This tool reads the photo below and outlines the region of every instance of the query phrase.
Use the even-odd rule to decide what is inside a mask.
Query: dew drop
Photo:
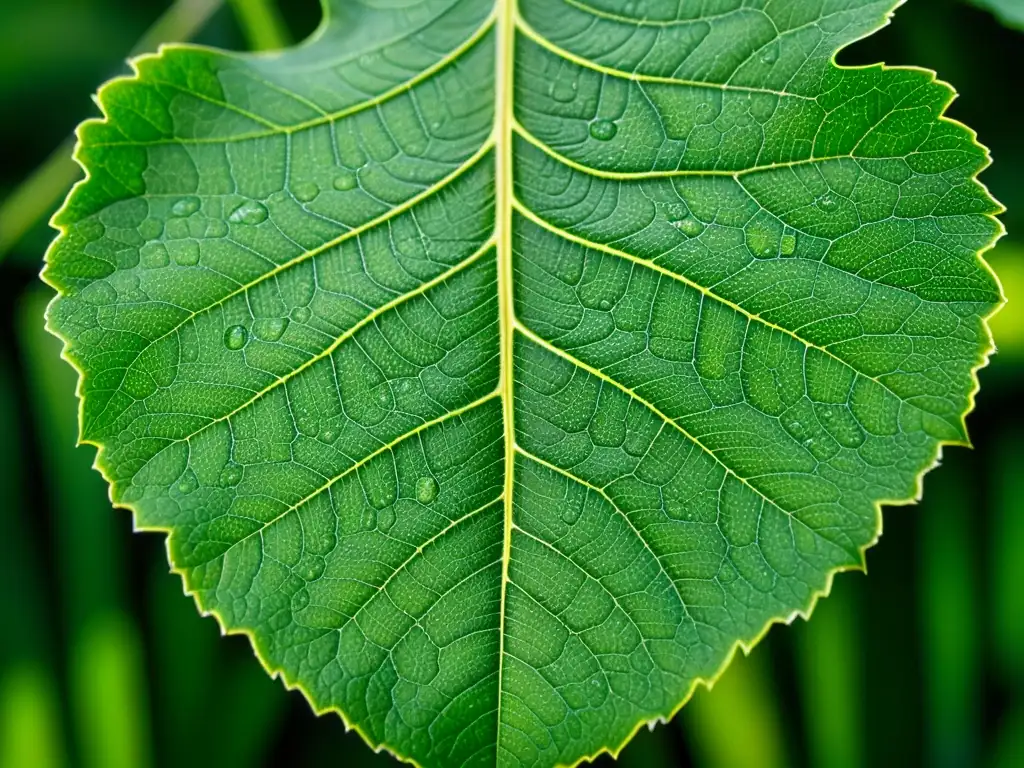
[[[247,225],[256,225],[261,223],[267,219],[268,213],[266,206],[257,201],[251,200],[242,203],[229,215],[228,220],[232,223],[239,223]]]
[[[293,611],[301,611],[310,605],[311,599],[309,592],[306,588],[302,588],[295,593],[292,599],[292,607]]]
[[[171,210],[172,215],[179,217],[189,216],[199,210],[200,206],[200,201],[198,197],[192,196],[180,199],[174,203]]]
[[[245,346],[248,340],[248,333],[245,327],[238,324],[227,329],[225,333],[224,340],[225,346],[231,350],[240,350]]]
[[[768,228],[758,225],[753,225],[746,231],[746,242],[748,247],[753,255],[758,258],[769,258],[775,255],[778,251],[778,245],[773,234]]]
[[[383,532],[389,531],[394,525],[396,521],[396,515],[393,508],[387,508],[380,511],[377,516],[377,527]]]
[[[298,323],[303,324],[309,321],[311,317],[311,310],[307,307],[301,306],[294,309],[291,314],[293,320]]]
[[[339,430],[332,428],[328,428],[321,433],[320,437],[321,441],[327,444],[332,444],[336,442],[339,436]]]
[[[293,185],[292,190],[293,195],[299,202],[306,203],[310,202],[316,199],[320,192],[319,186],[313,182],[299,182]]]
[[[382,406],[387,406],[390,401],[390,397],[388,389],[385,387],[381,387],[378,392],[377,397],[378,404]]]
[[[194,241],[186,241],[176,245],[174,253],[174,260],[177,265],[185,267],[194,266],[199,263],[200,257],[200,251],[198,243]]]
[[[303,577],[308,581],[314,581],[322,577],[326,569],[326,564],[324,558],[320,556],[313,556],[305,567],[302,573]]]
[[[767,64],[773,64],[778,60],[780,53],[780,45],[777,39],[764,48],[761,54],[761,62]]]
[[[838,201],[830,195],[824,195],[819,197],[815,200],[815,204],[822,212],[834,212],[839,206]]]
[[[782,237],[780,249],[781,254],[785,256],[790,256],[796,251],[797,239],[795,235],[789,234]]]
[[[257,318],[253,324],[253,331],[256,337],[263,341],[272,342],[278,341],[284,333],[290,321],[286,318]]]
[[[591,123],[589,130],[591,136],[595,139],[601,141],[610,141],[617,133],[618,128],[615,123],[609,120],[600,119]]]
[[[334,188],[339,191],[348,191],[354,189],[357,185],[357,179],[354,173],[346,171],[337,175],[333,181]]]
[[[427,476],[423,476],[418,479],[416,485],[416,496],[418,501],[422,504],[430,504],[435,500],[438,494],[439,488],[437,481],[433,477]]]
[[[599,309],[603,311],[609,311],[612,307],[612,302],[607,299],[602,299],[599,303]]]
[[[686,236],[692,238],[699,236],[704,230],[704,226],[694,218],[689,216],[682,219],[671,222],[672,225]]]
[[[809,438],[805,440],[804,439],[803,444],[804,446],[809,448],[813,445],[814,441],[814,439],[813,438]]]
[[[580,509],[574,505],[566,508],[562,513],[561,518],[566,525],[573,525],[580,519]]]
[[[182,494],[190,494],[198,489],[198,481],[194,474],[190,471],[178,482],[177,490]]]
[[[570,102],[575,98],[577,87],[575,83],[564,81],[557,81],[550,86],[549,93],[551,97],[557,102],[566,103]]]
[[[242,478],[243,474],[242,468],[236,464],[228,464],[221,473],[220,480],[221,484],[226,487],[232,487],[238,485]]]

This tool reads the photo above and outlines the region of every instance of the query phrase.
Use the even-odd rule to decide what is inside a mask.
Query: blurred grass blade
[[[858,631],[860,624],[857,590],[859,583],[852,574],[837,577],[831,595],[816,606],[811,621],[801,622],[795,628],[796,660],[803,697],[803,707],[811,764],[817,768],[857,768],[864,765],[863,742],[865,736],[862,712],[863,692],[861,682],[864,676],[862,649],[863,640]]]
[[[47,160],[0,203],[0,262],[35,224],[55,210],[69,189],[81,175],[81,170],[71,157],[76,140],[70,138],[51,153]],[[154,22],[132,48],[130,56],[154,50],[162,43],[187,40],[203,27],[213,13],[223,4],[223,0],[178,0]]]
[[[51,676],[45,667],[30,662],[7,667],[0,679],[0,768],[59,768],[67,764],[62,749],[63,742],[60,728],[59,705]]]
[[[124,570],[116,537],[116,526],[127,525],[126,513],[112,511],[102,479],[91,468],[95,449],[77,444],[76,374],[60,357],[61,342],[45,331],[42,319],[49,296],[44,289],[29,291],[19,308],[18,331],[40,444],[46,447],[42,468],[55,513],[53,522],[71,659],[70,697],[76,737],[83,765],[92,768],[140,768],[148,764],[147,704],[137,629],[121,609],[126,588]]]
[[[925,684],[926,750],[927,764],[936,768],[949,768],[978,765],[979,714],[981,672],[980,668],[977,605],[979,599],[971,533],[971,513],[976,506],[970,494],[971,479],[955,460],[928,478],[927,503],[922,510],[921,604],[923,624]]]
[[[78,640],[72,650],[72,703],[79,728],[82,751],[82,765],[94,768],[141,768],[151,763],[143,667],[138,632],[129,618],[120,611],[109,611],[93,618],[81,629]]]
[[[282,49],[291,44],[291,40],[274,0],[229,0],[250,48],[256,51],[265,51]]]
[[[699,768],[738,768],[742,766],[756,766],[760,768],[785,768],[792,764],[787,753],[777,703],[780,699],[775,690],[767,664],[767,649],[762,647],[747,657],[738,651],[733,662],[711,690],[699,687],[692,700],[682,711],[688,742],[692,745]]]

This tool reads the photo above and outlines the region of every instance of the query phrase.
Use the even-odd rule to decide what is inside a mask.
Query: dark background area
[[[103,481],[91,468],[94,449],[76,446],[75,374],[58,356],[60,344],[43,330],[42,311],[50,295],[37,277],[52,232],[41,221],[0,252],[0,693],[0,768],[100,767],[392,765],[393,760],[374,754],[333,715],[316,718],[301,695],[266,677],[244,637],[222,638],[214,620],[200,617],[168,569],[162,536],[132,534],[129,512],[111,509]],[[703,687],[672,724],[641,733],[620,757],[624,765],[641,767],[836,766],[1024,766],[1024,412],[1020,401],[1024,369],[1024,311],[1012,302],[993,324],[1000,353],[980,375],[983,392],[968,422],[976,449],[951,448],[925,482],[925,501],[918,506],[885,509],[885,536],[868,554],[869,576],[842,573],[810,621],[774,628],[749,658],[740,657],[709,694]],[[89,97],[106,78],[125,72],[124,57],[169,4],[153,0],[5,0],[0,9],[0,227],[8,225],[3,202],[96,109]],[[1011,300],[1024,295],[1024,150],[1017,106],[1024,69],[1024,34],[1004,28],[989,14],[953,0],[910,0],[887,29],[841,53],[841,64],[912,64],[933,69],[961,93],[948,114],[974,128],[995,159],[982,179],[1009,210],[1002,219],[1010,233],[990,256]],[[226,48],[246,49],[254,33],[235,12],[240,0],[219,9],[192,39]],[[319,21],[317,0],[290,0],[279,4],[291,39],[302,39]]]

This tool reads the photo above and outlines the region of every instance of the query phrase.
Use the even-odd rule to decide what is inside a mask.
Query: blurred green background
[[[44,223],[76,175],[67,144],[76,123],[97,113],[89,97],[106,78],[125,72],[124,58],[165,40],[186,39],[233,49],[266,48],[302,38],[317,25],[317,0],[177,0],[2,0],[0,15],[0,493],[0,768],[98,768],[392,765],[390,758],[374,754],[334,716],[315,719],[302,697],[268,678],[241,637],[221,638],[215,621],[200,617],[168,569],[162,536],[132,534],[129,512],[111,509],[89,447],[76,447],[75,375],[58,357],[60,344],[43,330],[42,312],[50,296],[37,277],[51,232]],[[969,423],[976,450],[947,449],[942,466],[925,479],[925,501],[917,507],[887,509],[882,542],[868,553],[870,575],[842,574],[810,622],[775,628],[750,657],[739,658],[710,693],[702,689],[671,725],[640,733],[620,757],[623,765],[709,767],[1024,766],[1024,410],[1020,407],[1024,369],[1024,311],[1012,301],[1024,295],[1024,148],[1018,107],[1024,64],[1024,34],[1002,27],[992,15],[955,0],[910,0],[887,29],[842,53],[842,64],[912,64],[934,69],[961,92],[949,114],[973,127],[996,161],[982,179],[1009,209],[1003,218],[1010,235],[989,255],[1012,302],[993,323],[1000,352],[981,376],[983,393]],[[978,0],[1003,12],[1024,19],[1024,0]]]

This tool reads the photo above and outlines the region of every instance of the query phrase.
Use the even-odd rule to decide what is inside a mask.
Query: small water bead
[[[307,581],[314,581],[322,577],[326,569],[326,564],[324,558],[320,556],[314,556],[304,568],[302,575]]]
[[[333,182],[334,189],[340,191],[348,191],[354,189],[357,185],[358,181],[356,175],[351,172],[346,171],[336,176]]]
[[[767,64],[773,64],[778,60],[780,53],[780,45],[778,39],[765,47],[761,54],[761,62]]]
[[[618,129],[616,124],[609,120],[602,119],[591,122],[589,130],[591,136],[595,139],[601,141],[608,141],[615,137]]]
[[[289,323],[288,318],[257,318],[253,324],[253,331],[256,337],[263,341],[270,342],[276,342],[282,337]]]
[[[311,598],[309,592],[306,588],[302,588],[295,593],[292,599],[292,607],[293,611],[299,611],[303,610],[311,604]]]
[[[228,328],[225,333],[224,340],[225,346],[229,349],[234,351],[241,350],[246,344],[248,340],[248,332],[244,326],[239,325],[235,325]]]
[[[839,203],[835,198],[830,195],[824,195],[819,197],[815,200],[815,204],[818,209],[824,212],[833,212],[839,207]]]
[[[796,251],[797,239],[795,235],[787,234],[782,237],[780,248],[780,253],[784,256],[790,256]]]
[[[177,244],[175,248],[174,255],[174,260],[177,265],[185,267],[194,266],[198,264],[200,259],[200,251],[199,244],[194,241],[188,241]]]
[[[386,533],[388,531],[393,527],[396,521],[396,515],[392,507],[379,511],[377,518],[377,526],[381,531]]]
[[[172,215],[178,217],[184,217],[192,214],[199,210],[201,204],[199,198],[194,196],[190,196],[181,199],[174,203],[171,210]]]
[[[243,470],[238,464],[228,464],[221,473],[220,480],[221,484],[226,487],[232,487],[239,484],[243,475]]]
[[[239,223],[247,225],[256,225],[265,221],[268,216],[268,211],[265,205],[257,201],[251,200],[242,203],[229,215],[228,220],[232,223]]]
[[[552,99],[558,102],[565,103],[571,102],[576,97],[577,89],[576,83],[564,81],[557,81],[550,86],[549,93]]]
[[[387,406],[390,401],[390,397],[389,390],[385,387],[383,387],[378,390],[377,399],[378,403],[382,406]]]
[[[182,477],[177,486],[177,490],[182,494],[187,495],[198,489],[198,481],[195,475],[190,471]]]
[[[762,258],[768,258],[777,254],[778,250],[778,245],[774,235],[768,228],[758,225],[754,225],[747,230],[746,239],[748,247],[755,257]]]
[[[671,225],[688,237],[693,238],[699,236],[704,230],[704,225],[692,217],[685,217],[685,218],[671,222]]]
[[[439,491],[439,487],[437,482],[433,477],[427,476],[423,476],[418,479],[416,485],[416,496],[418,501],[422,504],[431,504],[436,498]]]
[[[327,444],[332,444],[336,442],[339,436],[339,431],[334,428],[328,428],[323,430],[320,436],[321,441]]]
[[[576,506],[567,507],[562,513],[561,516],[562,521],[567,525],[573,525],[580,519],[580,509]]]
[[[602,299],[599,303],[599,309],[603,311],[609,311],[612,307],[612,302],[607,299]]]
[[[320,188],[315,182],[299,182],[293,185],[292,190],[293,195],[298,202],[306,203],[311,202],[319,196],[320,192]]]

